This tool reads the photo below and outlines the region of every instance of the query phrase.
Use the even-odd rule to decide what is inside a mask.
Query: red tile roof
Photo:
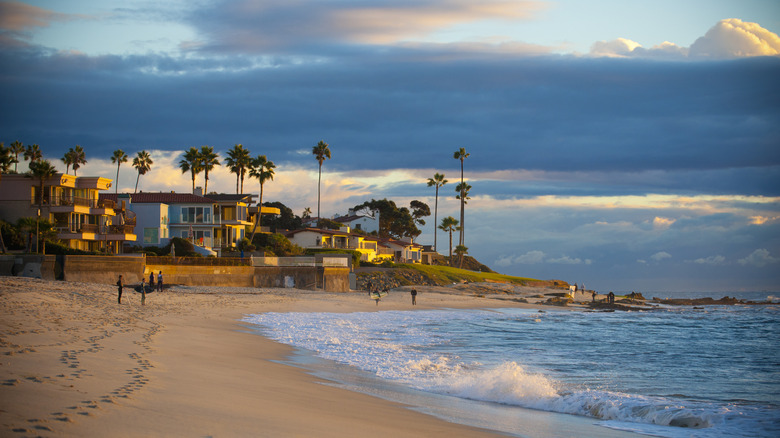
[[[121,194],[99,193],[99,199],[109,199],[118,202],[118,200],[125,199],[129,195],[132,203],[154,203],[177,204],[212,204],[215,202],[205,197],[187,193],[143,192],[132,194]]]

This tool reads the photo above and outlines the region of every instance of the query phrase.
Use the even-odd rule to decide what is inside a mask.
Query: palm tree
[[[17,172],[18,160],[18,155],[25,152],[25,149],[24,144],[17,140],[11,144],[11,153],[13,153],[14,157],[14,172]]]
[[[123,150],[119,149],[114,151],[110,161],[114,164],[117,164],[117,171],[116,182],[115,193],[118,193],[118,184],[120,167],[122,163],[126,163],[128,161],[128,157]]]
[[[437,251],[437,234],[436,223],[438,223],[437,219],[438,201],[438,192],[440,187],[448,183],[448,179],[447,181],[444,174],[435,173],[434,177],[428,179],[427,186],[435,186],[436,190],[435,204],[434,219],[434,251]]]
[[[70,166],[74,163],[74,149],[70,148],[68,152],[67,151],[61,159],[66,166],[66,172],[64,173],[68,174]]]
[[[320,208],[320,201],[321,197],[320,193],[321,185],[321,171],[323,162],[327,159],[331,159],[331,152],[327,143],[322,140],[320,140],[317,145],[312,148],[312,152],[319,164],[318,191],[318,212],[317,221],[319,227],[319,222],[321,217]]]
[[[274,169],[276,168],[275,164],[271,161],[269,161],[265,155],[260,155],[252,161],[249,173],[250,178],[257,178],[260,184],[260,194],[258,204],[258,213],[257,218],[253,227],[250,239],[250,243],[253,242],[257,226],[261,223],[262,213],[263,191],[265,182],[269,180],[273,180],[275,173]]]
[[[202,168],[200,164],[200,153],[198,149],[194,147],[192,147],[184,153],[183,158],[179,163],[182,173],[191,172],[192,182],[192,191],[194,195],[195,189],[195,185],[196,175],[202,171]]]
[[[30,163],[30,171],[32,177],[39,181],[39,208],[41,208],[43,204],[43,190],[45,181],[47,180],[57,173],[56,168],[47,160],[39,159]]]
[[[462,267],[464,255],[468,253],[468,248],[464,245],[458,245],[455,250],[455,252],[459,257],[459,269],[462,269]]]
[[[469,193],[472,187],[472,186],[467,183],[461,183],[456,186],[456,199],[461,200],[461,204],[464,206],[468,204],[468,200],[472,198],[469,197]],[[465,231],[461,224],[461,228],[460,232],[463,239],[465,240]]]
[[[237,175],[236,192],[238,195],[239,193],[243,194],[243,183],[247,170],[250,169],[252,160],[250,151],[244,148],[242,144],[237,144],[227,152],[228,157],[224,161],[229,168],[231,173],[235,173]]]
[[[137,191],[138,183],[141,175],[144,175],[151,170],[153,162],[148,152],[143,150],[138,152],[136,157],[133,159],[132,164],[137,170],[138,174],[134,192],[135,194]]]
[[[74,149],[72,149],[73,153],[73,158],[72,165],[74,172],[74,177],[77,173],[77,171],[82,165],[88,163],[85,157],[85,153],[83,149],[80,145],[76,145]]]
[[[25,150],[23,156],[25,161],[29,161],[32,163],[41,160],[43,156],[39,146],[40,145],[34,144],[32,145],[28,145]]]
[[[312,212],[310,207],[306,207],[303,211],[302,214],[302,218],[307,219],[305,218],[310,218]]]
[[[464,245],[464,230],[465,196],[461,191],[460,196],[461,203],[460,204],[460,230],[459,245]],[[453,154],[453,158],[460,160],[461,168],[461,187],[464,188],[463,184],[464,182],[464,160],[470,156],[470,154],[466,152],[465,148],[461,148]]]
[[[0,142],[0,172],[9,172],[11,165],[15,163],[15,159],[13,155],[13,148],[11,147],[6,148],[2,142]]]
[[[451,216],[448,216],[443,219],[439,228],[444,231],[449,233],[449,264],[452,265],[452,232],[459,229],[458,224],[458,220]]]
[[[209,172],[216,166],[220,165],[219,156],[218,154],[214,152],[213,147],[206,146],[202,146],[201,150],[199,154],[200,162],[201,167],[204,172],[205,179],[204,188],[204,194],[208,193],[207,187],[208,189]]]

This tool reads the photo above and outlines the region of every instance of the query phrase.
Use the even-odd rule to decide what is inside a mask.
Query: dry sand
[[[0,436],[129,436],[214,436],[423,437],[498,436],[491,432],[454,424],[410,410],[405,406],[321,383],[301,369],[277,362],[293,351],[288,347],[243,330],[238,320],[245,314],[269,311],[319,311],[342,312],[400,309],[413,310],[407,288],[384,297],[378,306],[362,292],[336,294],[286,289],[197,288],[180,286],[147,295],[146,306],[141,306],[139,294],[126,287],[121,306],[117,304],[116,287],[89,283],[56,282],[0,276]],[[462,287],[452,289],[419,287],[418,309],[530,306],[513,301],[518,297],[498,288],[498,294],[481,298],[487,289]],[[526,290],[524,295],[534,295],[545,290]]]

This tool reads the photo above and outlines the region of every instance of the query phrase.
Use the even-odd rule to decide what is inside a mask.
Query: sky
[[[371,199],[392,199],[401,207],[419,199],[434,208],[436,190],[425,183],[436,173],[444,173],[449,183],[440,189],[437,218],[460,215],[454,189],[462,176],[453,152],[465,147],[464,178],[472,186],[464,223],[468,253],[500,273],[543,279],[559,279],[603,291],[676,292],[780,291],[780,2],[752,0],[623,1],[319,0],[252,1],[43,0],[21,2],[0,0],[0,141],[40,145],[45,157],[64,170],[60,157],[70,148],[81,144],[89,161],[77,174],[116,178],[111,152],[121,148],[131,156],[146,149],[155,161],[151,172],[139,178],[139,191],[191,191],[191,178],[177,168],[184,149],[209,145],[222,155],[236,143],[277,163],[275,179],[264,186],[264,201],[280,201],[300,215],[307,206],[316,213],[318,164],[310,152],[320,139],[328,142],[333,155],[322,167],[322,216],[331,217]],[[210,176],[208,191],[235,192],[235,176],[220,166]],[[119,190],[133,192],[137,175],[128,163],[120,167]],[[432,245],[434,229],[431,215],[416,242]],[[439,231],[438,251],[448,253],[448,236]],[[257,181],[246,180],[245,192],[260,193]]]

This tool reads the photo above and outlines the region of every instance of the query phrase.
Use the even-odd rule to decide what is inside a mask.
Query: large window
[[[144,228],[144,244],[157,244],[159,241],[159,233],[158,235],[159,230],[156,228]]]
[[[182,207],[182,223],[211,223],[211,207]]]

